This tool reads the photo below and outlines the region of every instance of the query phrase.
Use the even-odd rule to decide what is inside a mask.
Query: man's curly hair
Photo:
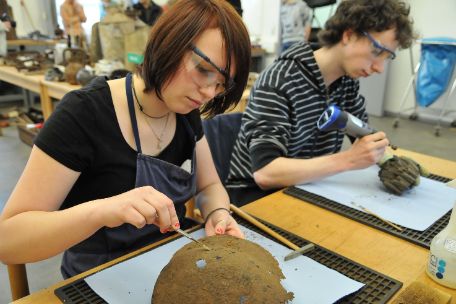
[[[396,27],[396,38],[399,44],[399,48],[404,49],[410,47],[417,36],[413,29],[413,21],[409,16],[410,8],[405,2],[398,0],[343,0],[339,5],[334,15],[328,19],[323,30],[319,32],[318,37],[321,45],[330,47],[336,45],[342,38],[343,31],[350,29],[360,34],[364,31],[367,32],[371,31],[380,32]]]

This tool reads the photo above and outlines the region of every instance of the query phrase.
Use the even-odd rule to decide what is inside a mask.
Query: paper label
[[[456,240],[454,239],[446,239],[444,244],[444,248],[449,251],[455,253],[456,253]]]

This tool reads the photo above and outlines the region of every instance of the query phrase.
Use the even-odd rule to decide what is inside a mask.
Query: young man
[[[308,44],[300,43],[293,46],[284,53],[260,75],[251,92],[247,108],[243,116],[241,129],[233,151],[227,185],[231,200],[235,204],[242,205],[274,191],[279,188],[320,179],[345,171],[365,168],[374,164],[381,159],[389,142],[384,132],[378,132],[355,141],[349,150],[340,152],[343,140],[344,133],[340,131],[320,132],[317,127],[317,120],[331,103],[367,122],[364,98],[359,93],[359,82],[355,79],[383,72],[385,61],[394,59],[396,48],[408,48],[414,39],[414,35],[408,7],[402,0],[347,0],[341,2],[334,16],[329,19],[319,36],[322,47],[314,53]]]

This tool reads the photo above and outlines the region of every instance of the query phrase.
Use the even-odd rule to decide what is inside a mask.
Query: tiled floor
[[[440,137],[435,137],[433,125],[402,119],[399,128],[395,129],[392,127],[394,119],[389,117],[385,117],[381,118],[371,117],[371,125],[378,130],[384,130],[392,143],[402,148],[451,160],[456,161],[456,129],[447,128],[443,128]],[[13,126],[4,130],[3,134],[0,138],[0,154],[3,160],[0,164],[0,210],[2,210],[5,203],[16,182],[18,179],[30,152],[30,148],[24,144],[19,140],[17,131]],[[42,262],[28,264],[27,268],[29,281],[31,292],[44,288],[56,282],[61,280],[59,268],[61,255]],[[11,300],[7,270],[6,265],[0,264],[0,304],[7,303]]]

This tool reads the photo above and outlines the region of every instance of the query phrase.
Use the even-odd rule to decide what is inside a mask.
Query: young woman
[[[0,218],[0,259],[5,263],[23,263],[41,260],[65,251],[62,266],[63,277],[72,276],[160,239],[175,228],[186,228],[184,203],[194,195],[199,195],[207,235],[228,234],[243,237],[242,233],[229,212],[229,199],[217,175],[207,142],[202,131],[199,108],[210,115],[221,113],[240,99],[248,77],[250,54],[250,42],[246,28],[236,11],[225,0],[181,0],[161,16],[153,28],[146,48],[144,61],[137,73],[122,79],[108,81],[98,77],[85,88],[67,94],[47,122],[37,138],[27,165]]]

